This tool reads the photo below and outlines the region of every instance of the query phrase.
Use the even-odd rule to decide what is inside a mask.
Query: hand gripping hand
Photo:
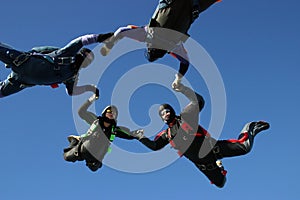
[[[179,91],[179,89],[181,88],[179,88],[181,84],[182,76],[181,76],[177,74],[175,76],[175,80],[173,81],[172,86],[173,90],[177,91],[178,93]]]
[[[130,135],[139,140],[143,138],[144,136],[144,130],[142,129],[137,129],[139,130],[132,131],[130,134]]]

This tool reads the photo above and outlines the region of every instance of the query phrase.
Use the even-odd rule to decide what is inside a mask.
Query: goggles
[[[170,113],[170,109],[164,109],[160,112],[160,116],[162,116],[168,113]]]

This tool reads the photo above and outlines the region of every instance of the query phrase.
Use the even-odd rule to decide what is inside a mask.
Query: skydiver
[[[102,161],[107,152],[110,150],[110,145],[116,137],[131,140],[136,138],[131,135],[134,135],[136,131],[131,131],[125,127],[117,126],[118,110],[116,106],[112,105],[107,106],[102,112],[100,116],[98,116],[91,112],[87,111],[89,107],[98,97],[94,94],[80,107],[78,113],[80,117],[88,123],[90,127],[86,133],[82,135],[78,136],[72,135],[68,136],[69,145],[70,146],[64,149],[64,160],[71,162],[81,161],[85,160],[87,166],[90,170],[94,172],[102,167]]]
[[[78,95],[86,91],[98,92],[98,90],[95,86],[91,85],[77,86],[77,82],[80,68],[85,68],[94,60],[94,54],[90,49],[82,47],[84,46],[99,42],[100,43],[104,41],[113,35],[113,33],[107,33],[103,34],[94,34],[84,35],[77,38],[68,43],[65,47],[59,48],[50,46],[36,47],[27,52],[19,51],[0,42],[0,60],[4,63],[7,68],[11,68],[12,72],[8,76],[6,80],[0,82],[0,98],[16,93],[28,87],[31,87],[37,85],[49,85],[54,88],[62,83],[65,84],[68,95]]]
[[[188,31],[192,23],[198,18],[200,14],[213,4],[221,0],[159,0],[158,5],[148,25],[146,26],[138,27],[134,26],[122,27],[115,32],[114,36],[102,47],[101,52],[102,55],[107,55],[115,43],[120,39],[124,37],[132,38],[142,42],[147,42],[147,50],[145,54],[146,58],[151,62],[163,57],[167,52],[177,58],[180,62],[180,67],[177,74],[175,74],[175,79],[172,84],[173,88],[180,83],[182,78],[188,70],[189,64],[188,56],[183,44],[189,37]],[[132,29],[136,29],[133,31],[128,31]],[[174,30],[170,31],[167,30]]]
[[[199,117],[199,113],[203,108],[205,103],[203,97],[189,88],[180,83],[176,86],[176,91],[181,92],[191,101],[182,111],[179,116],[175,114],[175,112],[171,105],[165,104],[160,105],[159,110],[159,115],[164,122],[168,125],[168,128],[157,135],[153,141],[144,136],[143,130],[135,131],[133,136],[137,138],[142,144],[155,151],[161,149],[170,143],[173,148],[177,150],[180,156],[184,156],[194,163],[197,168],[214,184],[218,187],[222,188],[226,181],[226,175],[227,171],[224,168],[221,161],[222,158],[244,155],[250,152],[252,148],[255,136],[260,132],[269,128],[270,127],[269,123],[262,121],[250,122],[245,125],[237,139],[219,140],[214,139],[202,126],[198,124]]]
[[[103,56],[106,56],[117,42],[125,37],[130,38],[137,41],[146,43],[147,47],[145,54],[146,59],[150,62],[153,62],[162,57],[167,53],[176,58],[180,62],[178,71],[175,75],[175,79],[173,83],[172,82],[172,87],[180,82],[182,78],[186,73],[188,69],[189,65],[188,55],[183,45],[183,38],[187,38],[186,35],[180,34],[177,32],[171,31],[167,29],[163,29],[160,33],[155,35],[149,34],[151,27],[147,26],[143,26],[128,25],[128,26],[119,28],[115,31],[114,36],[105,41],[103,46],[100,51]],[[164,39],[164,35],[168,35],[168,40]],[[172,34],[173,38],[170,39]],[[156,30],[156,28],[153,29]]]

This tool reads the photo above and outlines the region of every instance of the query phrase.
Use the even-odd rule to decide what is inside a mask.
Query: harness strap
[[[13,60],[13,64],[18,67],[28,60],[31,54],[27,53],[23,53],[19,55]]]
[[[74,63],[75,61],[75,57],[54,57],[53,59],[54,63],[58,64],[59,65],[69,65]]]

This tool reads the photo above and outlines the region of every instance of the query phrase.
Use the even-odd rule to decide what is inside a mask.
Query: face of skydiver
[[[102,118],[103,116],[104,121],[111,124],[116,123],[118,115],[118,110],[116,106],[112,105],[111,105],[109,106],[108,106],[104,109],[102,113]]]
[[[174,120],[176,115],[175,116],[175,112],[173,108],[168,104],[162,104],[159,108],[159,114],[161,118],[166,124],[170,124]]]
[[[152,48],[148,48],[145,53],[145,55],[146,59],[150,62],[152,62],[158,59],[163,57],[167,52],[166,50]]]
[[[105,118],[106,116],[107,118],[113,120],[111,119],[115,120],[116,118],[116,111],[115,111],[111,109],[107,109],[105,114]]]

